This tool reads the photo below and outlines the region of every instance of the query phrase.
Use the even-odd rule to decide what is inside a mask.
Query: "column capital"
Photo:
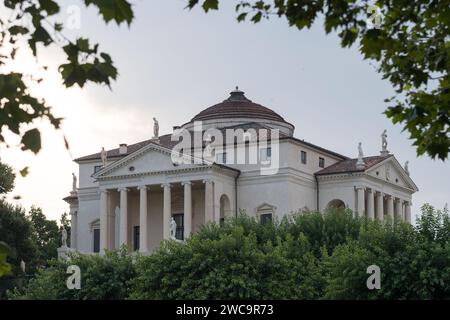
[[[395,198],[391,195],[387,194],[385,194],[385,195],[388,200]]]
[[[123,192],[127,192],[130,190],[126,187],[121,187],[117,189],[119,192],[125,191]]]
[[[100,189],[99,192],[100,194],[104,193],[102,194],[108,194],[110,191],[107,189]]]
[[[394,197],[394,202],[400,203],[401,201],[401,199],[397,197]]]
[[[360,189],[364,190],[367,188],[365,186],[359,185],[357,186],[355,186],[356,191],[357,190],[361,190]]]
[[[190,181],[182,181],[181,184],[182,186],[187,185],[192,185],[192,182]]]
[[[169,189],[171,186],[171,184],[169,183],[164,183],[160,185],[162,186],[160,187],[164,188],[168,187]]]
[[[379,197],[383,197],[384,195],[384,193],[380,191],[375,191],[375,195]]]
[[[374,193],[375,195],[375,190],[374,190],[371,188],[366,188],[366,191],[369,193]]]
[[[211,183],[214,181],[211,179],[205,179],[202,181],[205,185],[207,183]]]
[[[146,185],[140,185],[136,187],[138,188],[136,189],[141,190],[148,190],[148,186]]]

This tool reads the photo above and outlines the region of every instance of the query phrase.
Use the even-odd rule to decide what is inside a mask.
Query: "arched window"
[[[220,199],[220,225],[223,225],[224,222],[226,217],[230,215],[231,211],[230,205],[230,201],[227,195],[223,194]]]
[[[342,200],[338,199],[335,199],[331,201],[327,204],[327,209],[329,208],[344,209],[346,207],[344,202]]]

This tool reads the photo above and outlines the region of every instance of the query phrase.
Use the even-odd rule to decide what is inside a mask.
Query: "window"
[[[98,165],[94,166],[94,173],[96,173],[102,169],[102,165]]]
[[[302,164],[306,164],[307,162],[307,155],[306,151],[301,151],[301,162]]]
[[[217,153],[216,156],[216,163],[222,164],[226,164],[227,162],[227,154],[226,152],[224,153]]]
[[[96,228],[98,229],[93,229],[93,251],[97,253],[100,252],[100,229]]]
[[[260,217],[260,221],[262,224],[269,223],[272,221],[272,214],[270,213],[264,213],[266,214],[261,214]]]
[[[269,148],[262,148],[260,152],[260,161],[270,161],[271,159],[271,147],[267,147]]]
[[[139,249],[140,245],[140,226],[134,226],[133,229],[133,250],[136,251]]]
[[[184,214],[174,214],[173,217],[176,223],[176,231],[175,235],[176,239],[180,240],[184,240]]]
[[[319,166],[320,168],[324,168],[325,166],[325,159],[321,157],[319,157]]]

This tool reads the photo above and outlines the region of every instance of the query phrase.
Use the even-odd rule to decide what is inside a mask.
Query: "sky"
[[[272,109],[296,126],[295,136],[323,147],[351,157],[357,157],[357,144],[361,141],[366,156],[379,154],[381,147],[381,131],[388,129],[388,148],[402,164],[408,159],[411,176],[420,190],[413,197],[412,213],[417,214],[422,204],[427,202],[439,208],[450,202],[450,163],[423,156],[417,157],[415,149],[400,125],[394,125],[382,112],[387,108],[383,100],[394,93],[390,83],[381,79],[374,65],[363,59],[356,46],[348,50],[340,47],[338,37],[334,34],[326,35],[320,21],[309,30],[300,31],[289,27],[284,19],[275,17],[257,24],[236,22],[234,5],[238,1],[222,1],[219,11],[206,14],[199,8],[190,11],[185,8],[187,0],[148,0],[134,1],[135,19],[131,26],[105,25],[93,7],[81,10],[80,28],[66,33],[66,37],[84,36],[100,44],[100,50],[110,53],[119,72],[119,77],[110,90],[106,87],[90,84],[81,89],[77,87],[65,89],[56,68],[65,61],[59,47],[39,48],[39,60],[34,59],[27,50],[21,50],[16,61],[4,69],[17,70],[44,76],[44,82],[31,88],[33,93],[44,98],[53,108],[54,114],[65,119],[61,130],[55,131],[47,122],[38,123],[42,131],[43,149],[38,155],[19,150],[17,137],[6,135],[11,147],[0,146],[0,159],[18,170],[28,165],[30,173],[26,178],[17,177],[15,189],[8,198],[27,209],[34,205],[42,208],[48,218],[58,220],[63,212],[68,212],[68,205],[62,200],[71,190],[73,172],[79,172],[74,158],[100,151],[103,145],[106,149],[115,148],[121,143],[132,144],[152,137],[153,116],[159,120],[160,134],[171,133],[173,126],[185,123],[202,110],[227,98],[229,93],[238,85],[248,98]],[[71,5],[79,5],[80,1],[64,1],[61,19],[70,19],[70,14],[65,10]],[[69,151],[64,148],[63,135],[67,136],[70,146]],[[48,71],[37,68],[36,65],[48,65]],[[21,195],[21,200],[12,200],[14,195]]]

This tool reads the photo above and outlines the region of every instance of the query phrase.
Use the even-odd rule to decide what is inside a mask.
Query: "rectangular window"
[[[227,154],[226,152],[224,153],[217,153],[216,156],[216,163],[222,164],[226,164],[227,162]]]
[[[325,159],[321,157],[319,157],[319,166],[320,168],[324,168],[325,166]]]
[[[261,214],[260,217],[260,221],[262,224],[269,223],[272,221],[272,215],[271,213],[267,213],[265,214]]]
[[[98,165],[94,166],[94,173],[96,173],[102,169],[102,165]]]
[[[260,152],[260,161],[270,161],[271,159],[271,147],[267,147],[269,148],[262,148]]]
[[[306,164],[307,162],[307,155],[306,151],[301,151],[301,162],[302,164]]]
[[[184,240],[184,214],[174,214],[173,217],[175,221],[176,225],[176,233],[175,235],[176,239],[180,240]]]
[[[93,229],[93,251],[97,253],[100,252],[100,229]]]
[[[133,250],[135,251],[139,250],[140,244],[140,226],[134,226],[133,229]]]

